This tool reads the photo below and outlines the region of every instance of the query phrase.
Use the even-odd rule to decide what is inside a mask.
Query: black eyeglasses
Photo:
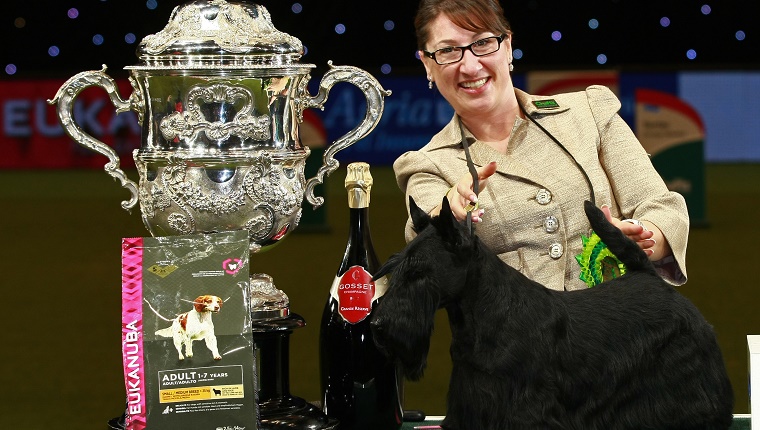
[[[451,46],[446,47],[430,52],[423,50],[424,55],[434,60],[437,64],[442,65],[450,64],[458,62],[462,59],[466,50],[470,50],[475,56],[484,56],[498,51],[502,42],[506,36],[506,33],[499,36],[493,36],[480,39],[468,45],[459,47]]]

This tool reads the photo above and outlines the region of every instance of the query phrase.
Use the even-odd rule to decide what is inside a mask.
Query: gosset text
[[[374,287],[374,283],[340,283],[338,287],[341,290],[352,289],[357,290],[355,289],[367,290],[371,289]]]

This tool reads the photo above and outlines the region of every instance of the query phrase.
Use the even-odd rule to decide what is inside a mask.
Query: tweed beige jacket
[[[649,157],[632,131],[617,113],[622,104],[606,86],[590,86],[584,91],[555,95],[550,97],[534,96],[516,89],[517,99],[524,109],[564,146],[573,158],[532,122],[518,117],[511,134],[506,154],[499,153],[483,142],[469,138],[472,161],[479,167],[493,161],[497,161],[497,170],[479,197],[480,208],[484,209],[483,221],[476,225],[476,235],[505,262],[546,287],[557,290],[574,290],[588,288],[580,278],[581,268],[575,257],[582,251],[582,235],[589,236],[590,227],[583,210],[583,202],[589,199],[590,191],[582,172],[573,160],[577,160],[591,181],[597,206],[608,204],[613,215],[621,219],[630,218],[649,221],[661,229],[674,254],[658,264],[658,273],[671,284],[680,285],[686,282],[685,258],[689,225],[686,203],[681,195],[669,190],[651,163]],[[441,203],[443,196],[468,170],[462,144],[457,115],[421,149],[402,154],[393,165],[399,187],[423,210],[429,211]],[[405,234],[407,242],[415,236],[408,219]],[[553,99],[558,106],[552,107],[540,102]]]

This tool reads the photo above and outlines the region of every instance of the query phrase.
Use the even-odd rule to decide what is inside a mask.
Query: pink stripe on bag
[[[127,411],[126,430],[144,430],[146,426],[146,412],[144,369],[144,361],[142,331],[143,319],[142,294],[143,238],[128,238],[122,240],[122,346],[124,374],[127,397]]]

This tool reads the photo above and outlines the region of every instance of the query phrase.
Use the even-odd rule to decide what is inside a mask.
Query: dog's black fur
[[[417,236],[403,251],[391,257],[379,270],[375,277],[391,274],[390,287],[373,316],[372,325],[377,344],[402,367],[408,379],[416,380],[423,376],[436,309],[447,309],[452,332],[451,356],[453,363],[444,430],[562,429],[592,430],[597,429],[728,429],[732,423],[733,393],[713,330],[693,304],[657,275],[645,253],[607,220],[598,208],[586,201],[585,211],[593,229],[629,269],[624,276],[583,291],[557,292],[536,283],[504,263],[452,216],[447,199],[443,199],[442,215],[432,218],[420,210],[410,197],[410,211]]]

